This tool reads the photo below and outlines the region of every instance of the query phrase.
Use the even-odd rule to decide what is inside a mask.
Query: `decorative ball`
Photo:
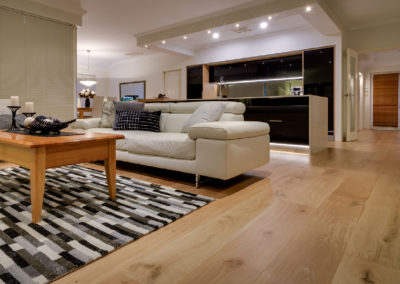
[[[35,121],[35,118],[31,117],[27,117],[24,121],[24,126],[28,128],[32,123],[33,122]]]
[[[46,119],[46,116],[40,115],[41,116],[37,116],[36,119],[36,120],[40,121],[41,120]]]

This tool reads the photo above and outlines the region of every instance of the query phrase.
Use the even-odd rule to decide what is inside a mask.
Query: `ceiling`
[[[83,17],[83,24],[78,29],[78,65],[87,66],[87,49],[91,49],[91,66],[106,69],[113,63],[139,56],[144,56],[165,51],[165,48],[151,48],[137,47],[137,35],[162,33],[165,29],[183,26],[191,27],[187,24],[200,18],[205,22],[209,18],[215,18],[231,11],[241,11],[259,5],[273,5],[282,9],[299,2],[303,7],[307,4],[307,0],[179,0],[48,0],[32,0],[46,5],[73,13],[83,13],[82,9],[86,11]],[[348,30],[399,22],[400,0],[321,0],[321,2],[328,4]],[[257,28],[261,13],[256,13],[255,17],[240,21],[241,28],[248,27],[251,31],[239,34],[234,31],[234,22],[232,21],[212,26],[219,30],[221,36],[218,42],[253,36],[259,36],[273,32],[277,32],[301,26],[311,25],[318,30],[319,26],[324,26],[319,17],[315,17],[314,21],[305,15],[281,15],[272,20],[267,30],[263,31]],[[186,32],[188,40],[184,41],[181,34],[170,36],[166,45],[179,46],[184,49],[194,50],[212,45],[215,43],[204,30],[197,29]],[[326,27],[332,30],[332,23],[327,23]],[[320,0],[309,0],[313,3],[319,3]]]
[[[400,0],[328,0],[331,6],[345,25],[347,29],[351,30],[375,26],[397,22],[400,22]]]
[[[246,38],[246,37],[261,36],[269,34],[267,33],[280,32],[286,30],[304,27],[310,27],[309,22],[305,18],[298,14],[294,15],[291,15],[279,17],[268,20],[267,16],[250,19],[246,21],[242,21],[234,24],[226,25],[194,33],[188,35],[175,37],[166,40],[165,47],[171,46],[180,46],[187,50],[195,50],[212,46],[227,41]],[[265,22],[269,25],[265,29],[260,28],[260,23]],[[213,38],[213,33],[218,33],[219,36],[218,40]],[[162,42],[154,43],[159,47],[163,47]],[[238,23],[239,27],[235,27]],[[209,35],[208,31],[212,32]]]
[[[93,64],[104,68],[117,61],[131,58],[134,56],[143,55],[154,52],[140,47],[136,47],[136,40],[134,35],[153,30],[197,17],[205,16],[209,14],[245,4],[260,2],[251,0],[173,0],[100,0],[81,0],[82,8],[87,11],[83,18],[83,26],[78,28],[78,63],[83,62],[85,66],[87,59],[86,49],[92,50],[91,54]]]

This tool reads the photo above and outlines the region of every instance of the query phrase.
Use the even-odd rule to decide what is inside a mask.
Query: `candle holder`
[[[23,112],[22,114],[27,117],[32,117],[37,113],[35,112]]]
[[[6,106],[11,110],[12,114],[12,122],[11,126],[7,131],[11,132],[16,131],[21,129],[17,126],[15,118],[16,116],[17,111],[22,107],[20,106]]]

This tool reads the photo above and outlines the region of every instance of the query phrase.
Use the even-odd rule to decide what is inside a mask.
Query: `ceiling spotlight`
[[[305,12],[309,12],[313,9],[312,8],[311,6],[307,6],[305,10],[307,11]]]
[[[272,16],[270,16],[269,15],[268,20],[272,20]]]
[[[268,23],[266,22],[261,22],[260,25],[261,30],[262,29],[266,29],[268,27]]]
[[[182,38],[185,40],[187,40],[187,36],[186,35]]]
[[[210,34],[211,34],[211,30],[208,30],[207,33]]]
[[[145,48],[149,48],[148,47],[147,43],[146,45],[144,45]]]
[[[212,36],[214,39],[218,39],[220,36],[220,34],[216,32],[215,33],[214,32]]]
[[[240,24],[238,22],[235,26],[237,27],[235,28],[239,28],[240,26]]]
[[[165,44],[167,42],[164,40],[163,39],[162,44]]]

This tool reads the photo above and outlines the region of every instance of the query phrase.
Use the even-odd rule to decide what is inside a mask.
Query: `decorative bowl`
[[[32,121],[28,121],[30,122],[29,124],[25,123],[21,124],[22,123],[19,123],[22,128],[29,130],[30,133],[39,132],[45,134],[52,132],[53,133],[60,133],[60,130],[66,128],[72,123],[76,121],[76,119],[70,120],[71,121],[62,122],[59,120],[55,118],[42,116],[38,116]]]

